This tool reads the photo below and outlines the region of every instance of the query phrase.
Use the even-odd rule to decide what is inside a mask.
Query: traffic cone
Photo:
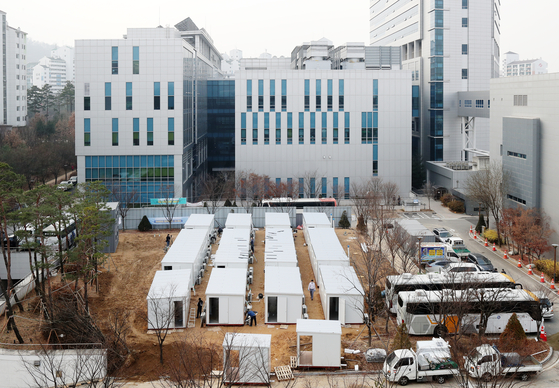
[[[552,277],[550,287],[551,290],[555,290],[556,289],[555,286],[554,280]]]
[[[545,283],[545,280],[543,272],[541,272],[540,283]]]
[[[472,238],[477,239],[477,231],[474,231],[474,237]]]
[[[528,275],[533,275],[531,263],[530,265],[529,263],[528,268]]]
[[[496,252],[494,251],[496,251],[496,247],[494,242],[493,244],[492,251]]]
[[[486,237],[485,240],[484,246],[487,247],[488,247],[488,241]]]
[[[520,259],[519,259],[517,267],[520,268],[522,268],[522,264]]]
[[[472,226],[470,226],[470,229],[469,234],[471,235],[473,233]]]
[[[547,335],[545,331],[544,325],[542,324],[540,333],[540,337],[541,341],[547,342]]]
[[[504,254],[503,259],[508,259],[508,256],[506,251],[504,251]]]

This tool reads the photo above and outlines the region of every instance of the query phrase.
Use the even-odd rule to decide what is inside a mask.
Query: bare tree
[[[170,229],[172,229],[172,224],[174,217],[175,212],[179,205],[179,200],[176,198],[174,198],[175,188],[172,184],[167,186],[162,186],[162,192],[164,196],[161,201],[162,203],[163,212],[164,216],[168,223]]]
[[[206,208],[209,214],[215,214],[217,207],[221,205],[225,200],[230,198],[234,195],[233,190],[234,181],[230,173],[220,172],[219,173],[206,176],[206,178],[201,181],[202,191],[201,195],[204,201],[208,206]]]
[[[169,332],[170,328],[174,326],[175,318],[174,297],[175,299],[177,286],[172,284],[160,290],[150,290],[147,300],[148,307],[146,321],[147,319],[148,330],[152,330],[156,336],[158,343],[160,355],[160,363],[164,364],[163,355],[163,346]]]
[[[428,201],[429,210],[431,210],[430,203],[430,202],[434,197],[435,190],[433,185],[432,184],[429,180],[425,182],[423,186],[423,192],[426,197],[427,197]]]
[[[469,176],[466,182],[466,188],[469,198],[482,204],[493,217],[495,221],[498,238],[498,243],[501,244],[500,220],[502,215],[504,200],[509,188],[510,180],[509,174],[504,171],[500,163],[492,160],[487,169],[477,171]]]
[[[134,189],[131,191],[123,191],[119,183],[114,183],[110,188],[113,200],[119,202],[117,210],[118,215],[122,218],[123,229],[125,229],[125,219],[130,208],[132,208],[137,199],[138,195],[138,190]]]
[[[317,198],[322,191],[322,181],[321,177],[324,176],[318,172],[318,169],[313,171],[306,171],[303,175],[304,189],[303,189],[305,197],[310,198]]]

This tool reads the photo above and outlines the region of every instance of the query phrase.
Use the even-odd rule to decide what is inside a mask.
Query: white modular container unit
[[[345,251],[340,243],[338,238],[333,228],[311,228],[307,230],[306,242],[309,254],[309,257],[317,285],[321,283],[319,267],[325,265],[349,266],[350,263]]]
[[[291,228],[291,224],[290,220],[289,213],[278,213],[267,212],[265,215],[265,229],[272,227],[277,228]]]
[[[206,325],[244,325],[245,311],[245,301],[247,274],[246,269],[232,268],[213,268],[205,293],[206,299]]]
[[[265,231],[265,252],[264,254],[265,266],[278,266],[297,267],[298,263],[296,251],[291,228],[279,227],[267,227]]]
[[[268,385],[270,381],[271,363],[271,334],[226,333],[223,342],[223,350],[224,354],[223,363],[225,366],[223,380],[226,383],[233,383],[236,385],[249,385],[256,384]]]
[[[252,221],[252,215],[247,213],[230,213],[227,217],[225,224],[225,229],[252,229],[253,226]]]
[[[302,308],[304,295],[302,285],[300,271],[298,267],[274,267],[266,266],[265,271],[265,283],[264,287],[265,301],[265,323],[280,323],[295,324],[297,320],[302,318]]]
[[[162,329],[185,328],[187,324],[187,312],[190,306],[191,284],[190,282],[191,276],[189,268],[171,271],[157,271],[155,275],[146,299],[147,300],[148,320],[148,329]]]
[[[327,217],[325,213],[311,213],[305,212],[307,213],[303,213],[303,230],[306,238],[307,236],[307,230],[315,228],[332,228],[332,224],[331,220]]]
[[[191,269],[191,285],[194,285],[202,267],[203,262],[206,255],[209,244],[209,236],[206,229],[182,229],[165,255],[161,263],[161,270]]]
[[[248,266],[250,243],[250,229],[225,229],[222,234],[218,249],[215,255],[214,264],[214,268],[242,268],[246,270]]]
[[[321,276],[320,274],[319,290],[325,319],[330,320],[338,320],[343,324],[363,324],[364,300],[364,291],[353,267],[349,266],[344,266],[322,265],[320,268]]]
[[[191,214],[188,218],[184,225],[184,229],[203,229],[207,230],[208,234],[212,232],[215,227],[214,222],[214,218],[215,218],[213,214]]]
[[[299,358],[298,363],[300,367],[341,367],[341,323],[337,321],[306,319],[300,319],[296,321],[297,343],[297,353]],[[301,351],[301,336],[312,336],[312,350],[308,351]]]

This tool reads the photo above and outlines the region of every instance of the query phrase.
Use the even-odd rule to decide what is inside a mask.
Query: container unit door
[[[272,323],[277,323],[278,321],[278,297],[274,296],[268,296],[267,299],[267,322]]]
[[[343,298],[339,298],[339,320],[340,320],[342,325],[345,325],[346,321],[346,300]]]
[[[287,297],[278,297],[277,306],[277,322],[284,323],[288,322],[287,321]]]
[[[229,301],[227,297],[223,297],[225,298],[221,298],[219,306],[219,323],[222,324],[228,324],[230,323],[229,310]]]

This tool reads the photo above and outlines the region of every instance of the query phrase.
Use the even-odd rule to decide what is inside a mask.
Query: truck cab
[[[397,382],[403,385],[407,385],[407,382],[411,380],[417,380],[417,366],[415,365],[416,355],[411,349],[398,349],[391,353],[387,358],[383,366],[383,372],[389,381]]]
[[[465,357],[465,367],[471,377],[478,378],[488,381],[499,375],[509,375],[518,377],[525,382],[531,375],[535,375],[541,372],[543,368],[541,364],[531,356],[523,357],[516,353],[500,353],[496,346],[485,344],[477,347],[468,357]]]

